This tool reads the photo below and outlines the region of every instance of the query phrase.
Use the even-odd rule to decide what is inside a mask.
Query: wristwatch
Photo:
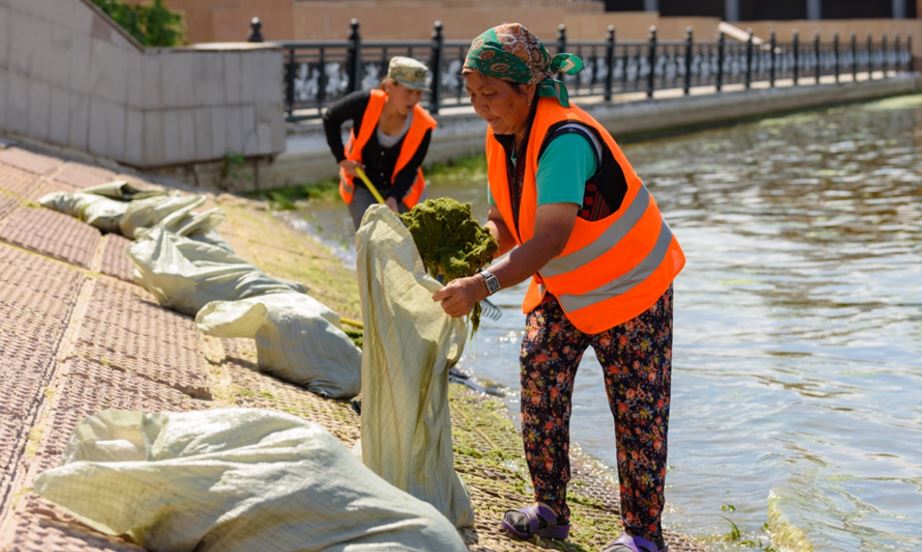
[[[491,272],[487,270],[481,270],[479,273],[482,277],[485,285],[488,291],[488,295],[491,295],[500,290],[501,286],[499,281],[495,275]]]

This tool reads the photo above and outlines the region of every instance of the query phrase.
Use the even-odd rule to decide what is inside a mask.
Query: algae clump
[[[443,283],[447,283],[457,278],[470,276],[491,262],[498,245],[489,232],[473,218],[470,205],[448,197],[425,200],[405,214],[399,215],[402,221],[410,231],[428,274]],[[479,325],[480,305],[476,304],[471,315],[472,328],[475,332]]]

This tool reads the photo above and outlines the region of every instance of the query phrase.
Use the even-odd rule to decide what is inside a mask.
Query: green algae
[[[400,215],[401,219],[411,233],[428,274],[445,284],[458,278],[471,276],[490,263],[498,246],[491,234],[473,218],[470,204],[457,202],[454,198],[443,197],[427,200],[417,205],[407,213]],[[477,303],[470,317],[473,333],[478,329],[481,307]]]
[[[488,231],[473,218],[470,204],[463,204],[451,198],[443,197],[422,202],[400,217],[413,237],[428,273],[437,279],[446,283],[457,278],[471,276],[491,261],[498,246]]]

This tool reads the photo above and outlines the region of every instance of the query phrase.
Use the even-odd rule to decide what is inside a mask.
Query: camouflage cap
[[[388,68],[387,77],[409,88],[419,90],[425,90],[429,87],[430,77],[429,71],[426,65],[412,58],[400,56],[395,56],[390,59]]]

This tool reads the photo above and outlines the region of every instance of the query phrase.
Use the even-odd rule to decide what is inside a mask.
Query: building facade
[[[697,0],[693,3],[682,0],[605,0],[606,11],[654,11],[663,16],[703,16],[718,17],[726,21],[781,20],[861,19],[876,18],[917,18],[922,11],[922,0],[880,0],[876,1],[860,0]]]

